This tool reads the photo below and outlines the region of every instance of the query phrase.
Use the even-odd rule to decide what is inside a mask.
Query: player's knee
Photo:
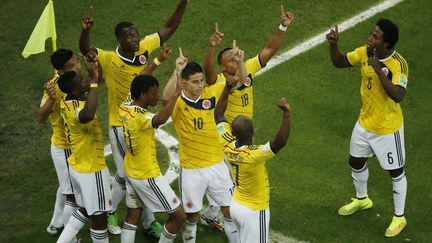
[[[399,176],[404,172],[404,168],[402,167],[394,170],[389,170],[389,173],[392,178],[395,178]]]
[[[350,155],[349,159],[349,163],[351,167],[357,170],[362,169],[365,165],[367,161],[367,158],[362,158],[354,157]]]
[[[178,225],[182,225],[185,222],[186,218],[186,214],[183,209],[183,208],[179,207],[181,208],[179,208],[170,215],[173,219]]]
[[[196,223],[198,220],[199,214],[197,213],[187,213],[186,216],[186,220],[190,223]]]

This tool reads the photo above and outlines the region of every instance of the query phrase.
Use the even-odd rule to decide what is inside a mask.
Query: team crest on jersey
[[[244,83],[245,86],[249,87],[251,84],[251,78],[249,77],[248,76]]]
[[[381,69],[382,71],[385,75],[386,77],[388,75],[389,71],[390,70],[386,67],[382,67]]]
[[[202,103],[202,107],[205,109],[209,109],[211,106],[212,105],[210,100],[204,100]]]
[[[145,55],[140,55],[139,57],[139,61],[141,64],[145,64],[147,61],[147,59]]]
[[[190,201],[186,203],[186,207],[190,209],[191,209],[193,205],[192,206],[192,201],[191,203]]]

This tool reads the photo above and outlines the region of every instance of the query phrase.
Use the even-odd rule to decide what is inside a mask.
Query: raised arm
[[[182,50],[183,49],[179,48],[179,56],[176,61],[176,67],[164,90],[163,95],[163,104],[166,104],[169,100],[174,94],[176,90],[178,81],[178,80],[182,79],[180,78],[181,72],[187,64],[188,63],[188,59],[187,58],[183,56]]]
[[[83,109],[80,111],[79,116],[79,121],[84,124],[85,124],[93,120],[95,116],[97,107],[98,95],[97,89],[98,87],[98,64],[94,57],[91,57],[92,59],[88,64],[87,66],[89,74],[89,78],[90,88],[86,102]]]
[[[339,25],[335,25],[335,29],[331,29],[329,33],[326,36],[330,49],[330,56],[334,66],[338,68],[350,67],[351,66],[347,59],[346,58],[339,50],[337,44],[339,39],[338,26]]]
[[[143,70],[141,74],[148,75],[152,75],[152,74],[157,67],[162,63],[167,60],[167,59],[172,52],[172,50],[167,47],[166,46],[165,42],[161,48],[159,55],[152,61],[148,64],[146,68]]]
[[[236,81],[235,87],[231,90],[233,91],[241,86],[243,83],[247,78],[247,70],[244,61],[244,51],[237,47],[236,44],[236,40],[233,40],[233,58],[234,60],[237,64],[237,68],[235,78],[237,82]]]
[[[56,87],[54,84],[46,83],[44,86],[45,91],[48,96],[48,97],[40,107],[37,113],[37,120],[39,123],[43,123],[47,120],[51,113],[56,100],[57,99],[56,94]]]
[[[190,0],[181,0],[175,11],[171,16],[164,26],[159,32],[160,35],[162,39],[162,42],[166,42],[176,30],[180,24],[185,11],[187,5]]]
[[[280,47],[283,41],[286,31],[287,28],[291,23],[294,19],[294,15],[291,12],[285,11],[283,5],[280,6],[281,12],[281,22],[279,27],[268,42],[264,49],[263,49],[259,55],[260,60],[262,65],[265,66],[267,63]]]
[[[289,105],[285,99],[286,98],[282,98],[278,100],[277,105],[283,112],[283,115],[280,127],[273,141],[270,142],[270,146],[272,150],[275,154],[279,152],[286,144],[290,133],[290,118],[291,110]]]
[[[178,83],[176,85],[175,91],[173,95],[169,98],[166,101],[163,107],[159,113],[153,117],[152,124],[154,128],[156,128],[163,124],[168,120],[172,113],[178,98],[180,94],[184,87],[184,81],[178,79]]]
[[[89,8],[88,14],[81,19],[81,32],[79,42],[79,46],[80,50],[83,55],[87,55],[87,53],[89,53],[92,48],[90,42],[90,31],[92,27],[94,22],[93,17],[93,8],[91,5]]]
[[[215,83],[217,79],[217,74],[215,68],[215,61],[214,63],[215,55],[215,47],[223,41],[224,34],[218,30],[218,25],[219,24],[215,23],[215,31],[212,35],[209,42],[207,51],[204,63],[204,69],[206,84],[211,85]]]
[[[214,116],[216,124],[221,122],[226,121],[224,114],[227,108],[228,101],[228,97],[231,90],[235,87],[237,82],[234,77],[229,77],[226,82],[224,89],[220,96],[214,112]]]

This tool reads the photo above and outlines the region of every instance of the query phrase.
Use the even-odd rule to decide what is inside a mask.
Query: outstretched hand
[[[210,39],[209,45],[212,47],[214,47],[222,42],[224,35],[223,33],[219,31],[217,22],[216,24],[215,22],[215,31],[212,35]]]
[[[165,43],[164,43],[161,48],[160,52],[157,58],[159,61],[160,62],[164,62],[169,57],[172,52],[172,49],[168,48]]]
[[[286,113],[290,113],[291,111],[290,105],[288,103],[285,99],[286,98],[282,98],[277,101],[277,105],[280,109]]]
[[[375,72],[381,71],[381,65],[379,61],[379,59],[376,52],[376,49],[373,49],[373,54],[372,56],[368,58],[368,65],[372,66]]]
[[[179,75],[180,74],[187,64],[188,62],[188,60],[183,54],[181,47],[179,47],[179,56],[176,60],[176,71]]]
[[[93,17],[93,6],[91,5],[90,4],[87,15],[83,17],[82,16],[81,23],[81,29],[84,30],[90,30],[92,27],[94,22]]]
[[[56,94],[56,86],[54,84],[46,83],[44,86],[44,88],[49,97],[52,101],[55,101],[57,99]]]
[[[335,28],[330,30],[330,31],[326,36],[327,40],[329,43],[329,44],[333,45],[337,44],[339,38],[338,25],[335,25]]]
[[[97,54],[92,51],[89,52],[89,53],[84,56],[84,60],[87,67],[87,70],[89,74],[89,78],[92,79],[98,79],[99,74],[98,69],[98,67]]]
[[[294,17],[293,13],[289,12],[290,11],[285,11],[284,6],[282,5],[280,5],[281,13],[281,24],[285,27],[289,26],[294,19]]]
[[[232,45],[233,53],[233,58],[236,62],[240,62],[244,60],[244,51],[240,49],[240,48],[236,46],[236,40],[233,40],[233,47]]]

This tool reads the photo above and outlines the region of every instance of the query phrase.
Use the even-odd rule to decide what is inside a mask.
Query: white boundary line
[[[299,44],[295,47],[273,58],[267,63],[266,67],[259,71],[256,76],[260,75],[280,64],[300,54],[309,50],[322,43],[326,40],[326,34],[331,30],[327,28],[327,30]],[[178,149],[178,141],[168,133],[161,129],[156,129],[156,138],[167,148],[170,161],[170,164],[164,176],[171,184],[179,175],[178,171],[179,165],[179,159],[177,151]],[[342,32],[364,21],[381,12],[394,6],[403,1],[404,0],[387,0],[375,5],[338,25],[339,32]],[[306,241],[301,241],[289,236],[270,230],[270,235],[272,239],[279,243],[303,243]],[[104,153],[106,157],[112,153],[109,143],[105,148]],[[170,117],[166,124],[170,123],[172,121]]]

